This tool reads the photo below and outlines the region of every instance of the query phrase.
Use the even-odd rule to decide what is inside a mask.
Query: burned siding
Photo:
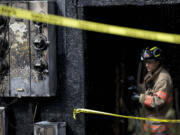
[[[73,109],[79,107],[84,107],[84,95],[83,62],[83,46],[81,36],[81,31],[66,28],[58,27],[54,33],[58,33],[58,39],[54,39],[53,43],[54,42],[58,43],[57,61],[58,65],[52,65],[53,67],[57,67],[58,73],[58,89],[55,96],[48,98],[28,98],[30,97],[24,98],[7,98],[1,97],[1,105],[7,107],[6,111],[9,123],[8,126],[9,134],[18,135],[33,135],[33,123],[41,121],[63,121],[67,123],[67,134],[81,135],[85,134],[84,131],[85,128],[84,123],[84,118],[82,117],[77,121],[73,120]],[[54,7],[60,15],[65,15],[71,17],[75,16],[78,14],[72,10],[77,10],[73,5],[66,4],[65,1],[57,1],[58,6]],[[69,11],[65,11],[65,9],[71,10]],[[73,38],[78,37],[80,38]]]
[[[102,1],[94,0],[74,0],[74,4],[77,4],[77,6],[81,7],[90,6],[95,6],[93,7],[101,6],[114,6],[129,5],[137,5],[141,6],[148,5],[156,5],[171,4],[179,4],[180,2],[179,0],[118,0],[120,1],[116,0],[100,0]]]

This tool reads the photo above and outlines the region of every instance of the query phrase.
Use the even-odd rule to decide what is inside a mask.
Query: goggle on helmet
[[[147,48],[144,50],[142,56],[141,54],[141,59],[142,61],[153,60],[160,60],[161,56],[161,51],[158,47],[154,46],[156,47],[149,48],[151,49]]]

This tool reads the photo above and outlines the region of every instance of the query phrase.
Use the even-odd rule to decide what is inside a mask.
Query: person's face
[[[145,64],[146,68],[148,72],[152,72],[155,71],[155,70],[158,66],[159,65],[159,61],[146,61]]]

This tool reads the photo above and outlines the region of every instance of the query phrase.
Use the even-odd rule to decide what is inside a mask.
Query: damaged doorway
[[[175,107],[178,118],[179,114],[179,100],[176,98],[180,95],[177,92],[180,87],[180,78],[178,74],[180,74],[180,55],[178,52],[180,51],[180,47],[177,45],[152,41],[124,37],[85,31],[85,59],[86,85],[85,83],[86,91],[86,108],[107,112],[128,115],[138,115],[138,111],[134,111],[137,106],[133,105],[128,92],[127,89],[130,85],[127,81],[129,76],[134,76],[135,80],[137,77],[138,65],[140,61],[140,52],[147,46],[157,46],[162,48],[165,59],[164,63],[171,74],[174,82],[176,101]],[[180,16],[178,13],[180,9],[180,5],[155,5],[153,6],[123,6],[89,7],[84,7],[84,16],[86,20],[128,27],[135,28],[157,31],[173,33],[180,33]],[[135,123],[131,129],[130,122],[126,119],[115,118],[107,116],[91,115],[86,115],[86,135],[107,135],[111,134],[116,135],[131,135],[138,131],[135,130]]]

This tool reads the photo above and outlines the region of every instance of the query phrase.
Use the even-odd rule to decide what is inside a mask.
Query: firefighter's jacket
[[[172,89],[173,87],[172,80],[169,74],[163,67],[159,67],[153,74],[148,72],[144,79],[144,90],[142,94],[140,96],[140,102],[144,111],[144,115],[147,117],[158,118],[165,118],[166,115],[168,111],[172,106],[172,96],[173,92]]]
[[[169,111],[172,110],[172,102],[173,104],[172,96],[173,90],[172,92],[173,87],[172,80],[169,74],[163,67],[160,67],[153,73],[148,72],[146,76],[145,75],[143,89],[144,90],[140,96],[140,103],[142,104],[142,108],[144,116],[150,118],[166,119],[169,117],[166,117]],[[156,134],[156,133],[164,135],[164,134],[168,133],[169,129],[169,124],[165,123],[149,121],[145,121],[144,126],[144,132],[152,135]]]

